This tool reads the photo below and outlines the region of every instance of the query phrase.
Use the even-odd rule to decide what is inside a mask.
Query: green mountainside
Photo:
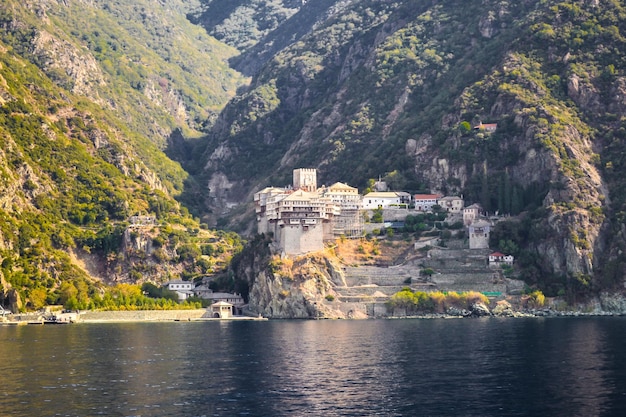
[[[171,137],[197,137],[245,80],[224,62],[237,51],[220,43],[184,18],[192,5],[185,1],[152,2],[144,1],[4,1],[0,7],[0,302],[14,310],[58,303],[74,308],[144,303],[141,294],[122,285],[151,281],[157,283],[171,279],[192,278],[223,269],[230,256],[242,247],[238,235],[210,230],[177,201],[190,176],[164,153]]]
[[[516,255],[527,283],[539,286],[550,295],[563,294],[574,296],[622,284],[625,264],[623,149],[626,96],[625,51],[626,10],[623,2],[610,0],[529,0],[517,2],[499,0],[391,1],[338,1],[329,7],[329,2],[309,0],[305,6],[323,5],[327,13],[318,14],[306,34],[294,33],[293,39],[255,72],[249,89],[230,101],[208,136],[202,172],[196,172],[211,189],[206,201],[220,222],[249,225],[250,211],[244,210],[254,191],[264,186],[288,184],[294,167],[316,167],[322,183],[341,180],[364,189],[370,179],[386,174],[399,189],[463,194],[468,202],[479,202],[489,211],[518,216],[496,227],[492,246]],[[248,2],[229,2],[230,15],[221,2],[205,1],[204,8],[220,10],[229,17],[203,21],[209,34],[218,30],[243,51],[239,62],[256,47],[264,49],[270,39],[306,10],[302,7],[270,33],[258,35],[256,45],[238,43],[233,19]],[[481,123],[498,123],[494,133],[472,128]]]
[[[626,263],[626,180],[623,176],[626,103],[626,5],[617,0],[481,0],[405,1],[343,0],[166,0],[162,1],[4,0],[0,6],[0,294],[3,305],[38,307],[47,302],[81,307],[106,304],[105,297],[136,299],[120,290],[113,296],[104,284],[156,282],[183,277],[189,279],[219,272],[242,244],[234,233],[209,231],[207,223],[253,232],[252,194],[263,186],[289,184],[293,167],[316,167],[321,184],[340,180],[365,190],[372,178],[382,176],[397,189],[462,194],[468,203],[480,202],[487,211],[510,215],[510,221],[499,223],[492,236],[492,247],[515,255],[524,280],[552,295],[582,296],[601,289],[623,287]],[[494,132],[474,128],[482,123],[498,125]]]

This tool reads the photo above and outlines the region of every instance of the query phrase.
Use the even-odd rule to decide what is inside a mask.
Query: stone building
[[[293,176],[294,180],[293,188],[284,188],[268,187],[255,194],[254,199],[257,217],[258,233],[272,233],[274,241],[285,254],[296,255],[321,250],[325,241],[342,234],[351,235],[361,234],[362,228],[359,211],[362,200],[357,189],[339,182],[327,187],[316,188],[316,169],[296,169]]]
[[[469,240],[469,245],[470,249],[484,249],[489,248],[489,237],[491,225],[490,221],[482,220],[477,220],[471,223],[468,228]]]
[[[462,197],[454,196],[446,196],[438,199],[437,203],[442,209],[444,211],[451,213],[461,213],[463,209],[464,205],[464,201]]]
[[[293,185],[294,189],[298,190],[298,189],[310,192],[315,192],[317,189],[317,182],[316,169],[306,168],[301,168],[293,170]]]
[[[482,211],[482,207],[478,204],[473,204],[463,209],[463,222],[464,226],[468,226],[477,219],[478,219]]]

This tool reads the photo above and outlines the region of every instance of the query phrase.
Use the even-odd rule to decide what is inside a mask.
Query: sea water
[[[346,321],[186,322],[5,326],[0,328],[0,416],[404,416],[626,416],[626,317],[595,318],[463,319],[420,319]]]

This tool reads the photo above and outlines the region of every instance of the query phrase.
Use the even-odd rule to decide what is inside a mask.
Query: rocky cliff
[[[345,286],[345,279],[343,270],[337,259],[331,253],[317,253],[291,258],[282,258],[278,255],[273,255],[270,249],[271,239],[258,236],[232,261],[231,270],[235,282],[234,289],[243,293],[247,298],[250,312],[270,318],[340,318],[355,317],[354,313],[344,312],[334,300],[337,296],[334,287]]]
[[[322,183],[340,180],[365,189],[368,179],[388,175],[399,189],[463,194],[468,202],[480,202],[487,211],[521,216],[527,230],[495,241],[494,245],[513,243],[529,283],[541,285],[551,293],[565,292],[573,295],[624,282],[624,240],[619,219],[623,217],[622,181],[616,174],[622,163],[624,97],[623,30],[626,26],[622,5],[614,2],[452,1],[437,2],[342,2],[321,16],[311,30],[275,54],[254,76],[250,87],[228,105],[207,140],[204,173],[212,197],[209,203],[222,222],[236,206],[236,222],[242,222],[240,206],[250,200],[251,193],[263,186],[287,183],[292,168],[314,166]],[[498,124],[494,132],[481,130],[480,123]]]

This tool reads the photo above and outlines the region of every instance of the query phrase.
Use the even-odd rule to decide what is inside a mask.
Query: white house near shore
[[[193,282],[187,281],[178,280],[174,280],[168,282],[164,285],[167,289],[174,292],[178,295],[179,301],[183,301],[190,297],[194,295],[193,288],[194,290],[194,286]]]
[[[211,312],[211,318],[219,318],[224,319],[229,318],[233,316],[233,305],[224,301],[220,301],[215,303],[210,306]]]

